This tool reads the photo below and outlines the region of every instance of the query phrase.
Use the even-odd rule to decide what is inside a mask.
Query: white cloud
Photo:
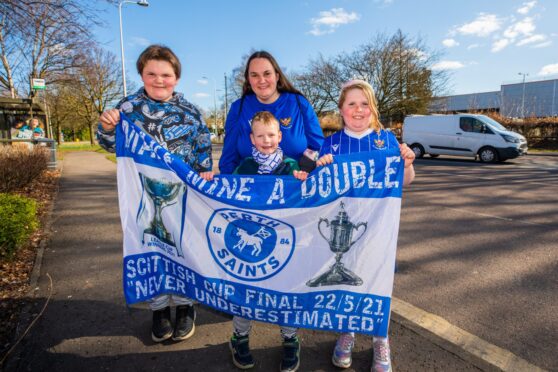
[[[534,45],[533,48],[542,48],[547,47],[551,45],[552,45],[552,41],[550,40],[548,40],[544,42],[539,44]]]
[[[520,35],[524,35],[526,36],[531,34],[536,28],[533,21],[533,18],[527,16],[526,18],[513,24],[507,28],[504,32],[504,36],[510,39],[514,39]]]
[[[521,46],[529,44],[538,43],[546,41],[546,36],[542,34],[537,34],[525,38],[516,43],[517,46]]]
[[[131,43],[129,43],[133,46],[137,46],[138,45],[144,47],[146,47],[152,44],[148,39],[141,37],[132,37],[131,39]]]
[[[321,11],[318,18],[312,18],[310,22],[312,25],[312,30],[309,31],[309,33],[315,36],[319,36],[324,34],[333,33],[340,25],[352,23],[357,21],[360,19],[360,15],[355,12],[350,13],[346,11],[342,8],[333,8],[328,11]]]
[[[522,14],[526,14],[535,6],[537,1],[529,1],[531,2],[527,2],[523,3],[521,7],[517,9],[517,13]]]
[[[476,43],[474,44],[469,44],[471,45],[467,46],[467,50],[469,50],[477,48],[481,46],[481,44]]]
[[[437,63],[432,66],[432,70],[454,70],[459,69],[465,67],[465,66],[462,62],[445,60],[446,61],[441,61]]]
[[[448,39],[444,39],[442,42],[443,45],[449,48],[454,47],[459,45],[459,41],[458,43],[455,39],[449,38]]]
[[[547,75],[549,75],[558,74],[558,63],[554,64],[551,64],[543,66],[541,70],[539,71],[538,75],[542,76]]]
[[[206,98],[210,96],[208,93],[198,92],[199,93],[195,93],[194,96],[198,98]]]
[[[500,51],[510,44],[510,40],[505,38],[497,40],[493,43],[491,50],[493,52],[498,52]]]
[[[206,79],[198,79],[197,82],[198,84],[202,85],[206,85],[210,82]]]
[[[498,30],[501,26],[501,21],[496,15],[480,13],[478,17],[474,21],[470,22],[458,27],[456,31],[464,35],[474,35],[480,37],[485,37]]]

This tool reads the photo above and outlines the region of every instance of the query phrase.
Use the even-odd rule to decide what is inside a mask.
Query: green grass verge
[[[114,154],[108,152],[98,145],[92,145],[88,143],[81,142],[75,143],[70,142],[66,142],[61,144],[61,145],[57,147],[57,155],[59,160],[63,159],[65,154],[69,152],[87,151],[91,151],[106,154],[107,159],[116,163],[116,158]]]
[[[547,152],[558,153],[558,149],[539,149],[529,148],[528,152],[530,153]]]

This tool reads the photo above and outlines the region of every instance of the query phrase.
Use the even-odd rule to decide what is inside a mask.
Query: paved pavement
[[[192,339],[179,343],[154,344],[150,338],[150,314],[148,310],[128,309],[123,300],[121,270],[121,231],[118,210],[115,174],[116,166],[97,153],[79,152],[65,155],[59,193],[54,211],[51,240],[44,252],[34,303],[29,315],[36,316],[49,298],[49,303],[37,322],[5,364],[5,371],[152,371],[156,370],[205,371],[231,371],[235,369],[231,363],[227,343],[231,330],[230,317],[199,306],[196,333]],[[432,338],[424,337],[418,328],[400,321],[391,323],[390,333],[394,368],[398,371],[460,371],[479,370],[472,363],[457,356],[462,355],[458,349],[449,352],[432,342]],[[301,371],[335,371],[329,360],[336,336],[331,333],[302,330]],[[277,370],[281,353],[279,332],[277,327],[256,322],[251,340],[257,371]],[[352,371],[368,370],[371,360],[371,342],[369,338],[358,336]],[[52,278],[53,286],[51,291],[47,274]]]

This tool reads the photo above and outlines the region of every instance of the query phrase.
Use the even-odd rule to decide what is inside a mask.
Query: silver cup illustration
[[[325,218],[320,218],[318,225],[318,230],[320,234],[328,243],[331,251],[336,254],[335,263],[330,267],[328,271],[309,281],[305,284],[310,287],[337,285],[343,284],[357,286],[362,285],[363,280],[350,270],[345,267],[341,261],[343,254],[347,252],[364,234],[367,228],[367,223],[365,222],[354,224],[349,220],[349,217],[344,208],[344,203],[341,201],[340,210],[332,222]],[[324,223],[330,230],[329,238],[325,236],[321,227]],[[364,228],[358,237],[353,240],[353,230],[360,231],[363,226]]]
[[[181,190],[182,183],[176,183],[150,178],[141,173],[140,172],[140,177],[147,193],[153,202],[155,211],[153,220],[150,223],[148,228],[144,230],[144,233],[153,235],[166,244],[176,248],[176,245],[170,233],[169,233],[164,225],[161,215],[163,208],[175,204],[177,201],[173,201]],[[178,256],[183,256],[181,250],[177,249]]]

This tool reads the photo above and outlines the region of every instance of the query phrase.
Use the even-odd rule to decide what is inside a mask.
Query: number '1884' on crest
[[[275,275],[283,269],[292,256],[295,245],[295,231],[292,226],[274,218],[257,213],[236,209],[220,209],[215,211],[209,220],[206,229],[209,248],[214,259],[223,270],[235,278],[248,281],[260,281]]]

